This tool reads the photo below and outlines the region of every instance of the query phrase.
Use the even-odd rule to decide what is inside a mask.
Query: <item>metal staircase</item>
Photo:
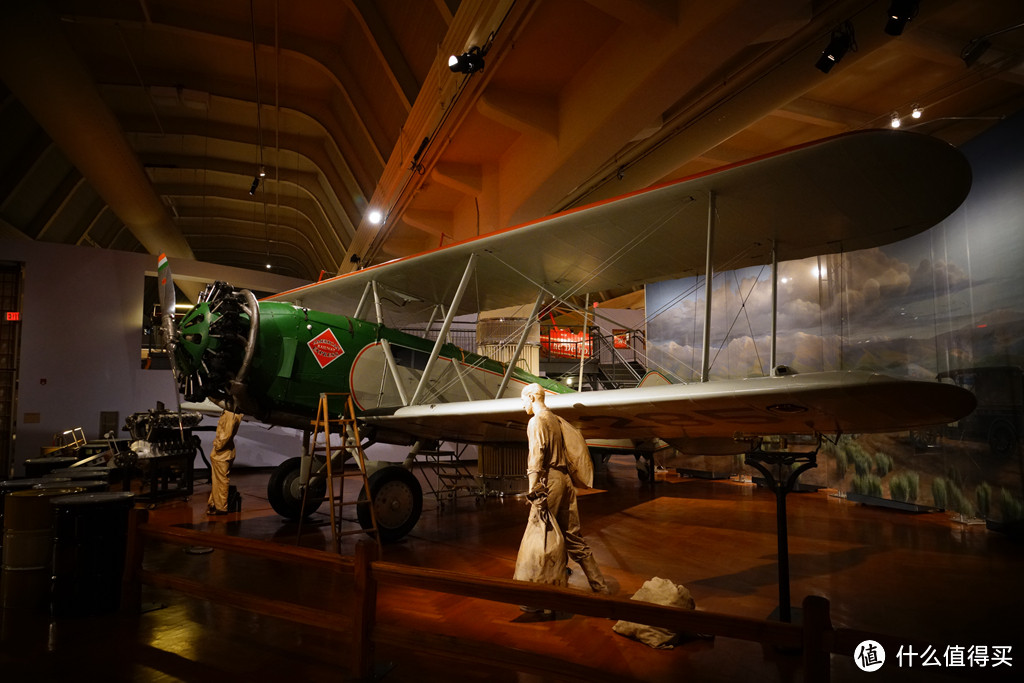
[[[476,477],[471,473],[465,463],[460,458],[466,447],[462,446],[462,450],[438,450],[420,451],[419,454],[433,474],[433,478],[426,478],[427,483],[441,508],[446,502],[454,500],[461,495],[474,495],[479,497],[483,495],[483,487]]]
[[[632,388],[637,386],[641,377],[646,373],[646,369],[636,360],[626,364],[620,362],[614,363],[602,363],[598,367],[602,382],[607,388]]]

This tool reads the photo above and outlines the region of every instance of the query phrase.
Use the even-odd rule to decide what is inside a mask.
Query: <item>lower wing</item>
[[[871,372],[843,371],[717,381],[695,384],[676,384],[628,389],[549,395],[546,400],[548,407],[581,430],[587,439],[662,439],[667,440],[739,438],[772,435],[890,432],[948,423],[968,415],[976,406],[974,395],[966,389],[936,381],[902,379]],[[524,442],[527,417],[518,398],[403,407],[390,414],[363,418],[372,425],[417,437],[467,443]]]

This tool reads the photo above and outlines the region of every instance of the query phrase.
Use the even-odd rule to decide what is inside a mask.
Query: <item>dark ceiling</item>
[[[894,113],[909,127],[959,145],[1024,107],[1024,4],[1017,0],[926,0],[898,37],[884,32],[891,1],[649,0],[55,0],[4,4],[0,41],[0,237],[149,252],[278,273],[309,280],[429,249],[676,178],[851,130],[888,126]],[[814,66],[837,27],[851,26],[855,45],[827,75]],[[485,68],[468,76],[448,70],[447,58],[475,46],[484,52]],[[972,40],[985,37],[990,46],[968,66],[961,55]],[[377,226],[367,218],[373,208],[387,219]],[[924,111],[920,120],[908,118],[915,105]],[[261,168],[267,173],[250,193]]]

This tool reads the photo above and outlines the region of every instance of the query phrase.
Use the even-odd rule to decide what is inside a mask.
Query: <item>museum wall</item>
[[[973,415],[955,425],[908,433],[846,436],[822,449],[817,468],[801,477],[801,482],[832,488],[845,494],[952,510],[965,520],[1022,518],[1024,407],[1024,275],[1024,115],[1003,122],[962,148],[973,169],[972,190],[963,205],[942,223],[912,238],[885,247],[780,263],[777,362],[801,373],[825,370],[872,370],[898,376],[933,379],[941,373],[975,391],[980,405]],[[770,372],[771,286],[769,266],[717,273],[713,280],[710,378],[714,379],[761,376]],[[647,286],[647,334],[652,367],[683,381],[699,381],[704,309],[703,284],[696,277]],[[687,465],[696,469],[753,473],[739,463],[724,465],[720,459],[698,458]]]
[[[143,291],[146,274],[155,274],[156,260],[150,255],[20,240],[0,240],[0,259],[24,264],[16,438],[12,464],[15,476],[23,476],[23,461],[40,455],[42,447],[52,444],[54,435],[81,426],[88,441],[100,438],[100,411],[114,411],[118,414],[119,436],[126,439],[127,433],[119,431],[128,415],[154,409],[159,400],[172,409],[176,406],[174,384],[169,370],[144,370],[140,361],[143,311]],[[189,280],[220,278],[262,291],[279,291],[306,283],[272,274],[173,260],[175,273]],[[279,450],[296,448],[294,432],[270,431],[253,425],[242,430],[239,463],[280,462]],[[210,435],[203,434],[205,453],[209,452]],[[215,417],[204,420],[214,426]]]

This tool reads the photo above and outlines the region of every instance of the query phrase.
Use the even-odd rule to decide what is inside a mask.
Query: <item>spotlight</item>
[[[381,223],[383,217],[381,212],[378,210],[373,210],[369,212],[367,217],[370,223],[374,225],[377,225]]]
[[[923,111],[921,107],[917,105],[914,105],[911,116],[915,119],[920,119],[923,113]]]
[[[273,267],[272,266],[270,263],[266,263],[266,269],[269,270]]]
[[[897,112],[892,112],[890,124],[893,129],[900,128],[901,122],[900,118]]]
[[[452,72],[459,73],[470,74],[483,69],[485,65],[482,52],[478,46],[473,46],[466,52],[461,55],[451,55],[448,61],[449,68]]]
[[[259,177],[262,178],[266,176],[266,172],[265,167],[261,165],[259,171]]]
[[[892,0],[889,8],[887,21],[885,27],[885,33],[894,36],[901,35],[907,23],[913,19],[917,14],[919,10],[919,4],[918,0]]]
[[[259,185],[260,181],[259,176],[255,176],[253,180],[249,192],[250,195],[254,195]]]
[[[854,41],[853,26],[847,22],[833,31],[829,42],[816,64],[816,68],[827,74],[843,57],[850,50],[856,51],[856,45]]]

